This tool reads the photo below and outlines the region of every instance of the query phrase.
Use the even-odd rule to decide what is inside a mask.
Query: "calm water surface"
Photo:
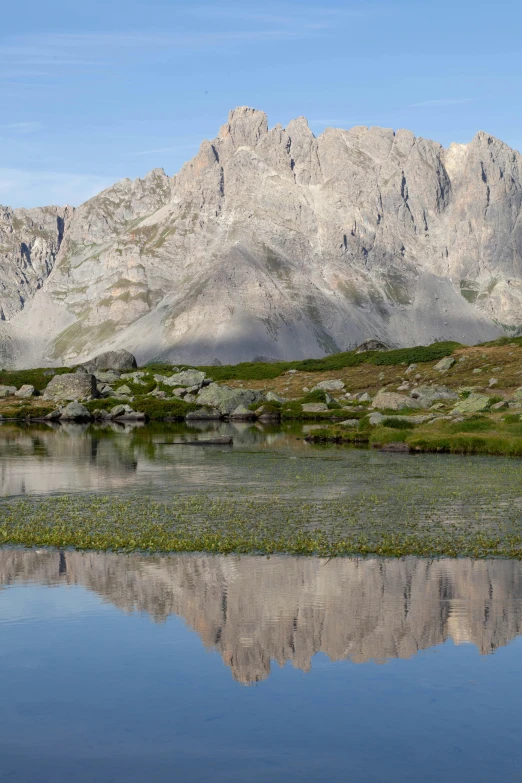
[[[256,783],[303,782],[484,783],[520,781],[522,692],[522,562],[506,560],[340,559],[191,555],[170,557],[0,549],[0,780],[21,783],[186,781],[190,783],[241,781]],[[391,457],[369,451],[311,449],[302,443],[302,428],[275,429],[222,425],[211,431],[234,432],[233,449],[162,445],[164,441],[208,435],[205,427],[88,428],[77,426],[22,428],[0,425],[0,492],[5,498],[79,492],[166,495],[175,492],[236,492],[238,487],[258,496],[270,493],[342,498],[362,487],[378,495],[383,485],[428,487],[435,477],[450,498],[456,479],[477,487],[477,505],[458,511],[480,516],[489,487],[497,493],[488,514],[519,508],[521,463],[515,460],[438,457]]]
[[[522,564],[512,561],[335,559],[192,556],[155,557],[5,550],[0,550],[0,659],[2,674],[0,709],[0,780],[30,783],[44,781],[256,781],[394,781],[452,781],[466,783],[520,780],[522,692]]]

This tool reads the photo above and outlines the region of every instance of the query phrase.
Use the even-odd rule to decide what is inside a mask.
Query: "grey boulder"
[[[111,420],[117,418],[133,412],[130,406],[124,404],[114,406],[111,410],[110,413]]]
[[[14,386],[0,385],[0,398],[4,398],[15,395],[17,391],[17,390],[16,386]]]
[[[452,368],[456,361],[453,357],[445,357],[439,361],[434,367],[434,369],[440,372],[445,372]]]
[[[422,385],[410,392],[410,397],[420,403],[422,407],[426,408],[430,407],[436,402],[442,400],[458,400],[458,395],[452,390],[445,386],[429,385]]]
[[[34,394],[35,390],[33,385],[23,385],[15,392],[15,396],[19,398],[26,399],[31,398]]]
[[[190,412],[185,416],[186,421],[211,420],[220,420],[222,417],[220,413],[217,409],[213,408],[200,408],[196,410]]]
[[[71,402],[61,411],[61,420],[91,420],[91,414],[87,408],[83,405],[77,402]]]
[[[320,413],[328,411],[328,405],[325,403],[303,403],[302,406],[302,411],[306,413]]]
[[[137,368],[137,363],[135,357],[129,352],[125,350],[116,350],[102,353],[87,362],[84,362],[82,366],[89,372],[95,373],[99,370],[108,370],[131,371]]]
[[[256,415],[254,411],[250,410],[243,405],[239,405],[229,416],[230,419],[241,420],[251,420],[256,418]]]
[[[419,401],[397,393],[381,391],[373,398],[373,408],[378,408],[392,410],[400,410],[406,408],[417,408],[422,407]]]
[[[265,398],[267,402],[276,402],[282,404],[286,402],[285,398],[272,391],[268,391],[265,397]]]
[[[211,383],[200,391],[197,397],[198,404],[216,408],[223,415],[228,415],[234,411],[241,405],[247,407],[253,403],[262,401],[264,397],[263,393],[257,391],[245,389],[237,389],[231,388],[225,385],[219,385],[215,383]]]
[[[110,384],[114,383],[120,380],[121,373],[115,370],[98,370],[94,372],[97,382],[101,383]]]
[[[59,420],[62,416],[62,411],[58,409],[56,409],[50,413],[45,416],[45,420],[51,421],[55,421]]]
[[[70,373],[68,374],[55,375],[50,381],[43,394],[43,398],[47,400],[66,400],[77,401],[82,399],[89,400],[93,399],[97,393],[96,381],[94,375],[87,373]]]
[[[205,372],[193,369],[188,369],[175,374],[169,377],[163,378],[162,382],[169,386],[197,387],[199,389],[207,377]]]
[[[345,386],[344,382],[341,380],[326,380],[319,383],[313,387],[312,391],[318,390],[329,391],[340,391],[344,390]]]

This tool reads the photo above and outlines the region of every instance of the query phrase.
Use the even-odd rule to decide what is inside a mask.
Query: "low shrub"
[[[280,410],[282,420],[290,420],[311,421],[325,419],[330,420],[334,417],[341,418],[345,418],[345,411],[339,412],[331,410],[323,411],[325,412],[313,413],[303,412],[301,401],[294,401],[284,404]]]
[[[500,435],[463,435],[422,434],[424,435],[412,435],[408,440],[409,445],[414,449],[424,452],[450,453],[461,454],[481,454],[513,456],[522,456],[522,437],[507,437]]]
[[[39,368],[41,369],[19,370],[10,371],[6,370],[0,370],[0,385],[15,386],[19,388],[23,385],[31,385],[39,392],[43,391],[47,386],[54,374],[62,374],[75,371],[69,368],[53,368],[52,371],[48,368]]]
[[[172,364],[159,362],[152,362],[138,369],[142,371],[152,374],[160,374],[166,376],[171,376],[174,372],[174,367]]]
[[[247,362],[234,365],[212,366],[199,366],[198,369],[205,371],[215,382],[224,382],[228,380],[270,380],[280,376],[292,368],[302,372],[321,372],[341,370],[348,367],[355,367],[365,363],[377,365],[393,365],[428,362],[440,359],[452,354],[454,350],[461,347],[461,343],[446,341],[427,346],[417,346],[412,348],[398,349],[383,352],[371,351],[359,354],[354,351],[350,351],[334,354],[318,359],[308,359],[300,361],[282,362]],[[156,363],[145,366],[147,370],[164,374],[172,370],[172,366]]]
[[[482,416],[478,417],[471,417],[461,422],[456,422],[451,424],[449,431],[453,433],[466,432],[486,432],[495,429],[495,422]]]
[[[463,346],[459,343],[450,341],[435,343],[428,346],[419,346],[376,353],[372,358],[371,363],[378,366],[389,365],[398,365],[404,363],[408,364],[415,363],[421,363],[439,360],[450,355],[457,349]]]
[[[395,429],[414,429],[416,425],[412,422],[407,420],[395,419],[387,418],[383,420],[382,425],[385,427]]]
[[[271,380],[276,378],[295,366],[295,362],[246,362],[235,365],[215,366],[198,366],[198,369],[204,371],[214,381],[219,383],[229,380]]]
[[[11,419],[24,420],[36,418],[43,418],[55,410],[56,406],[52,405],[40,406],[32,405],[28,403],[24,403],[23,405],[15,407],[1,409],[2,416],[6,419]]]
[[[327,396],[325,391],[318,389],[307,393],[300,399],[300,403],[308,404],[309,403],[326,403],[327,399]]]
[[[117,405],[122,404],[122,401],[116,398],[108,397],[110,398],[102,398],[96,399],[83,403],[88,410],[92,413],[95,409],[109,411]]]
[[[508,345],[516,345],[522,348],[522,337],[510,337],[504,336],[492,341],[487,342],[478,344],[482,347],[500,347]]]
[[[166,418],[170,418],[181,421],[185,418],[186,414],[201,407],[200,405],[193,403],[186,403],[181,400],[163,400],[152,397],[144,396],[134,398],[132,405],[133,409],[146,415],[149,420],[162,420]]]
[[[369,440],[369,434],[355,429],[349,429],[345,427],[340,427],[336,425],[315,430],[306,436],[306,441],[314,443],[326,443],[349,444],[367,444]]]
[[[163,400],[153,397],[143,396],[136,396],[133,401],[129,404],[134,410],[145,414],[150,421],[160,421],[166,418],[183,421],[187,413],[202,406],[192,403],[186,403],[179,399],[171,400]],[[96,409],[109,411],[117,405],[123,404],[122,401],[116,398],[106,398],[102,399],[95,399],[84,404],[91,413]]]
[[[130,388],[132,396],[142,396],[152,391],[157,387],[171,394],[172,392],[172,387],[165,386],[164,384],[157,384],[152,377],[142,379],[143,383],[139,384],[134,382],[129,379],[123,379],[111,385],[115,388],[117,388],[122,385],[126,385]]]

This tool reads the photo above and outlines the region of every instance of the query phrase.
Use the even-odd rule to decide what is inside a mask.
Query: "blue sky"
[[[513,0],[452,0],[393,0],[357,2],[303,0],[287,3],[226,0],[206,4],[181,0],[90,0],[86,3],[65,3],[61,0],[22,0],[3,5],[0,41],[0,203],[23,207],[48,203],[77,204],[122,177],[142,176],[156,166],[173,175],[196,152],[202,139],[214,137],[232,107],[246,104],[267,111],[270,126],[304,114],[317,135],[328,125],[347,127],[356,124],[406,128],[447,145],[452,141],[467,142],[481,128],[522,150],[521,54],[522,4]]]

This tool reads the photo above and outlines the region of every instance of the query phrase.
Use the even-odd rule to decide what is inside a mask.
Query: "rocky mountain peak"
[[[265,112],[238,106],[213,141],[204,141],[195,157],[171,179],[159,168],[139,180],[121,180],[72,212],[50,208],[39,210],[0,210],[0,343],[8,344],[12,363],[80,362],[103,350],[126,348],[143,360],[157,359],[206,364],[264,358],[281,359],[315,356],[356,346],[371,336],[392,345],[410,345],[446,339],[477,342],[522,328],[522,156],[482,131],[467,145],[451,145],[449,149],[407,131],[374,127],[328,128],[316,138],[304,117],[269,128]]]
[[[221,128],[219,134],[219,138],[225,140],[230,138],[235,148],[243,146],[255,147],[259,140],[268,133],[268,123],[267,116],[264,112],[248,107],[239,107],[229,112],[228,123]]]

